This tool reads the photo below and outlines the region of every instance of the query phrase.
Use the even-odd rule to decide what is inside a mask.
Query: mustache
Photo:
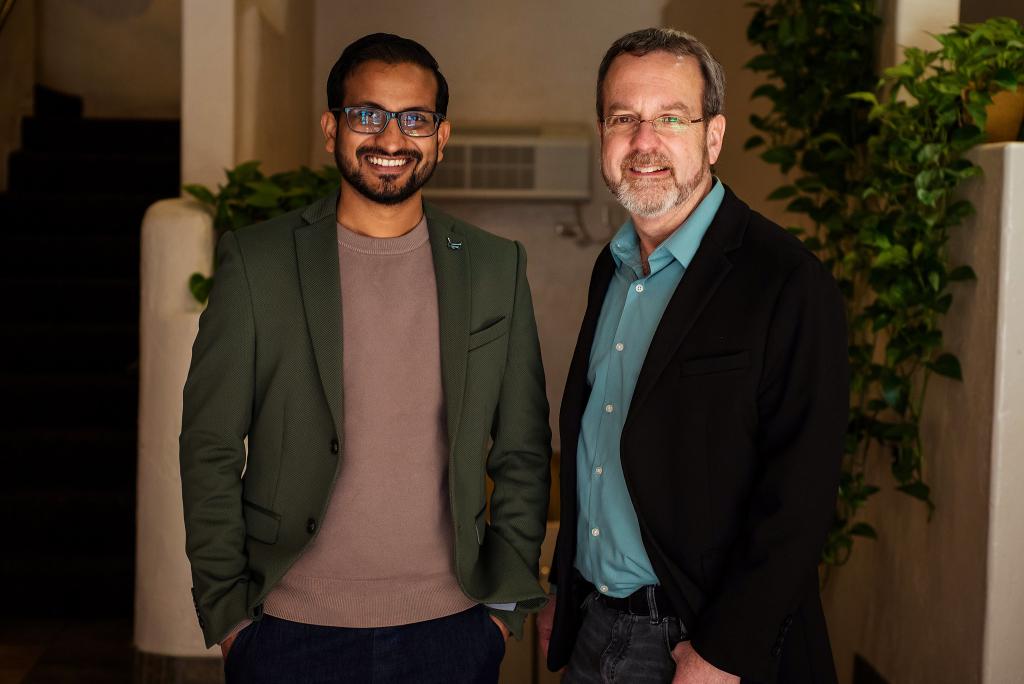
[[[673,168],[670,160],[665,156],[657,153],[641,152],[634,152],[627,156],[623,161],[621,166],[624,169],[632,167],[655,166]]]
[[[362,157],[370,155],[385,158],[411,158],[417,161],[421,161],[423,157],[423,153],[413,147],[406,150],[401,150],[397,152],[389,152],[380,147],[367,145],[357,148],[356,153],[356,157]]]

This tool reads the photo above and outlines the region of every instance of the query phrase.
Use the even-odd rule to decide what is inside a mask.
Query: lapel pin
[[[452,236],[447,236],[447,241],[449,249],[453,250],[457,250],[461,249],[463,244],[461,241],[457,241],[453,240]]]

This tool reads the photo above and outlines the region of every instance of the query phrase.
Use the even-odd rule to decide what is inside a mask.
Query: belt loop
[[[660,620],[655,593],[655,585],[648,585],[646,588],[646,594],[650,619],[650,624],[654,625],[659,624]]]

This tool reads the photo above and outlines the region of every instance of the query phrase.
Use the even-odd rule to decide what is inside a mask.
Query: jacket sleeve
[[[545,535],[550,483],[551,434],[541,355],[530,291],[526,276],[526,255],[521,245],[516,242],[517,269],[508,353],[492,434],[493,444],[486,469],[495,485],[490,501],[491,521],[490,533],[499,534],[521,557],[525,565],[538,575],[540,550]],[[541,608],[545,604],[543,598],[534,605],[518,605],[514,612],[491,609],[491,614],[502,620],[521,639],[523,622],[527,613]]]
[[[227,231],[220,240],[217,251],[218,266],[208,305],[201,317],[183,397],[182,431],[180,437],[180,464],[187,553],[191,565],[195,606],[207,647],[219,642],[247,615],[247,558],[245,548],[245,528],[242,511],[242,476],[246,455],[243,441],[249,430],[253,400],[255,346],[253,314],[243,259],[235,235]]]
[[[810,584],[816,586],[817,577],[812,577],[833,517],[849,406],[847,337],[843,300],[832,277],[817,260],[808,258],[791,272],[776,301],[768,331],[757,400],[758,411],[757,452],[759,474],[751,490],[749,510],[717,593],[712,596],[691,630],[693,647],[703,658],[720,669],[757,682],[775,682],[786,632]]]

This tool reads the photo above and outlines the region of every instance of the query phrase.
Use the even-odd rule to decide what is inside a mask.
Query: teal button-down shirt
[[[620,438],[636,383],[649,346],[664,311],[721,204],[725,191],[716,178],[712,189],[681,226],[649,255],[649,274],[644,276],[637,234],[630,220],[618,230],[609,247],[617,267],[605,296],[591,352],[587,378],[592,390],[582,420],[577,452],[579,514],[577,526],[576,569],[600,591],[613,597],[625,597],[643,586],[659,584],[642,542],[637,517],[627,490],[620,461]]]

